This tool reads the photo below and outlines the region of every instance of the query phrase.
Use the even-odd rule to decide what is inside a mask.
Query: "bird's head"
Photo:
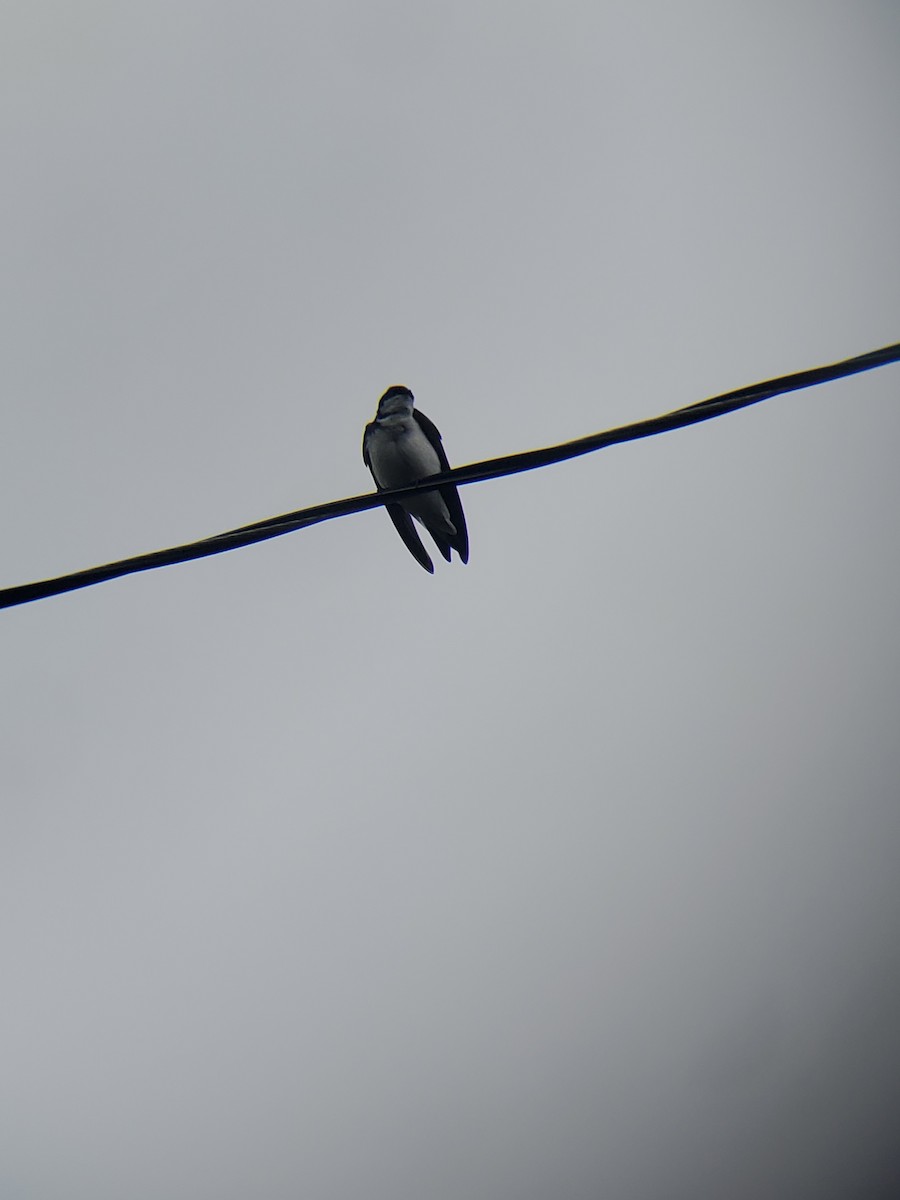
[[[401,385],[395,385],[387,389],[379,400],[377,414],[378,418],[400,415],[411,415],[414,404],[414,396],[409,388]]]

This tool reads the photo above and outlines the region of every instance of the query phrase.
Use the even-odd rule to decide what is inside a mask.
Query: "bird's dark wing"
[[[432,536],[445,558],[450,561],[449,547],[455,548],[462,562],[468,562],[469,548],[466,522],[457,488],[452,485],[445,485],[438,489],[446,505],[452,522],[457,530],[453,538],[446,535]],[[413,409],[413,416],[437,453],[443,471],[450,470],[450,466],[442,444],[441,436],[435,425],[419,409]]]
[[[404,543],[418,563],[429,573],[434,573],[433,563],[415,528],[413,520],[407,512],[398,505],[388,503],[385,507],[396,529]]]
[[[370,458],[368,448],[368,439],[370,430],[375,422],[365,425],[364,434],[362,445],[362,453],[364,464],[371,470]]]

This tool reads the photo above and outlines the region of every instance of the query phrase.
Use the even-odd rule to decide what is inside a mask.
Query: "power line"
[[[51,579],[0,589],[0,608],[10,607],[94,585],[118,577],[222,553],[298,530],[325,521],[376,507],[429,490],[441,482],[464,485],[544,467],[614,445],[678,429],[720,416],[787,392],[799,390],[900,361],[900,342],[847,360],[757,383],[651,418],[550,447],[508,455],[444,472],[414,485],[332,501],[247,525],[192,543],[136,556]]]

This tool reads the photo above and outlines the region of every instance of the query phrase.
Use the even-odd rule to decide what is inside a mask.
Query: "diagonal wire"
[[[94,585],[118,577],[222,553],[333,519],[376,507],[430,490],[437,483],[470,484],[543,467],[612,446],[696,424],[740,409],[784,393],[799,390],[900,361],[900,342],[846,360],[754,384],[651,418],[550,447],[508,455],[443,472],[414,485],[350,497],[262,520],[189,544],[148,553],[66,575],[0,590],[0,608],[10,607]]]

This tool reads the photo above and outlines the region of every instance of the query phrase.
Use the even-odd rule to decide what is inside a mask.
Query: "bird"
[[[379,491],[415,483],[429,476],[450,469],[438,429],[423,413],[414,407],[414,395],[407,386],[395,385],[388,388],[380,398],[374,420],[365,426],[362,450],[364,463],[369,469]],[[449,483],[435,489],[384,506],[404,543],[417,562],[429,573],[434,573],[434,565],[415,528],[413,517],[425,528],[446,560],[451,562],[451,553],[454,549],[463,563],[467,563],[469,551],[467,528],[457,488]]]

